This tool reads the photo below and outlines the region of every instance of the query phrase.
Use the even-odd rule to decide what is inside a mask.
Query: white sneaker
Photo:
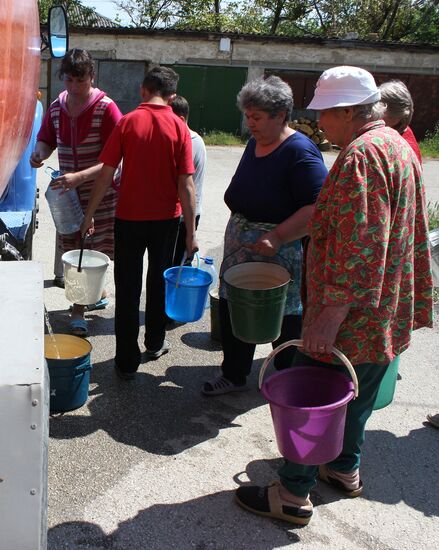
[[[202,393],[206,395],[220,395],[229,393],[234,392],[240,392],[245,391],[249,389],[247,384],[238,385],[234,383],[222,376],[216,378],[209,381],[204,384],[202,389]]]
[[[145,351],[145,355],[150,359],[157,359],[164,354],[168,353],[170,349],[171,346],[169,341],[165,339],[161,348],[160,349],[155,351],[146,349]]]

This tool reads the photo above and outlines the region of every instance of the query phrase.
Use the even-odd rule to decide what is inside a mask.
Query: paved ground
[[[81,409],[51,419],[49,457],[49,549],[179,550],[272,549],[302,548],[310,550],[328,549],[437,549],[439,537],[439,432],[424,424],[426,413],[439,411],[439,330],[416,331],[411,349],[403,354],[396,398],[391,406],[375,413],[369,422],[362,471],[365,486],[364,497],[346,501],[328,488],[319,484],[312,495],[316,513],[308,528],[299,528],[247,514],[233,503],[233,489],[248,481],[265,483],[274,478],[281,461],[275,444],[269,409],[256,389],[256,374],[269,347],[258,346],[250,392],[207,399],[198,392],[203,381],[217,373],[221,358],[220,347],[211,340],[208,314],[199,322],[168,332],[173,347],[171,353],[154,362],[143,362],[137,380],[129,383],[118,381],[112,372],[114,303],[107,310],[89,314],[93,367],[89,401]],[[209,148],[204,208],[199,231],[200,251],[220,259],[223,233],[228,214],[221,197],[241,155],[241,148]],[[54,233],[43,195],[48,178],[40,171],[41,206],[40,226],[35,239],[35,259],[45,263],[45,300],[55,332],[67,330],[67,303],[63,291],[51,285]],[[425,163],[429,198],[439,200],[439,162]],[[112,299],[112,272],[108,273],[108,288]],[[329,165],[335,155],[326,155]],[[56,159],[49,163],[56,168]]]

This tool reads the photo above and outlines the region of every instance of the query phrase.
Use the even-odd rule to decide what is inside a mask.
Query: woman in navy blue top
[[[227,269],[236,264],[254,261],[276,263],[287,269],[291,275],[280,338],[273,343],[273,348],[290,339],[300,338],[302,307],[300,295],[302,256],[302,239],[307,233],[307,224],[313,212],[315,202],[327,173],[320,151],[310,139],[289,127],[293,101],[291,87],[278,77],[271,76],[266,79],[257,79],[246,84],[238,95],[238,104],[245,117],[247,125],[252,135],[224,197],[232,213],[225,232],[224,255],[220,273],[220,280]],[[231,326],[225,285],[220,283],[220,321],[224,358],[222,364],[222,375],[204,384],[202,391],[207,395],[217,395],[247,389],[246,378],[250,372],[256,345],[243,342],[234,336]],[[295,349],[288,348],[275,357],[275,368],[285,368],[291,365]]]

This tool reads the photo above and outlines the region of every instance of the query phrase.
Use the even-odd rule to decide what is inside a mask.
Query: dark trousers
[[[146,282],[145,334],[144,340],[146,348],[153,351],[160,349],[164,342],[166,321],[165,308],[165,288],[163,272],[172,265],[172,260],[177,234],[179,219],[152,221],[135,221],[115,220],[115,258],[114,262],[115,304],[116,363],[120,369],[129,372],[136,371],[142,358],[138,344],[139,324],[139,310],[143,279],[143,261],[145,250],[148,250],[148,266]]]
[[[220,297],[219,304],[219,312],[223,352],[224,358],[222,364],[222,372],[224,377],[236,384],[245,384],[246,378],[250,373],[256,345],[245,343],[234,336],[232,330],[227,300]],[[289,340],[301,338],[301,331],[302,319],[301,315],[286,315],[283,319],[281,334],[277,340],[271,344],[273,349],[279,345]],[[293,346],[284,350],[277,355],[274,360],[275,367],[279,370],[290,367],[294,358],[296,348]]]
[[[178,228],[178,234],[176,243],[175,248],[173,262],[173,266],[178,266],[181,264],[186,248],[186,234],[187,236],[186,227],[184,221],[180,221]],[[200,215],[195,216],[195,229],[197,229],[199,223]]]

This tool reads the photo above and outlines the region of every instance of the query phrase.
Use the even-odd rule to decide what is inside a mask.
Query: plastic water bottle
[[[214,261],[212,257],[207,256],[207,257],[201,259],[203,260],[199,268],[211,274],[212,278],[212,282],[209,288],[209,292],[216,288],[218,284],[218,274],[214,265]],[[205,308],[210,308],[210,298],[209,293],[206,300]]]
[[[45,194],[56,229],[59,233],[65,235],[74,233],[79,231],[84,216],[77,191],[74,189],[64,192],[62,188],[56,189],[49,185]],[[51,176],[52,180],[60,176],[62,172],[51,169]]]

